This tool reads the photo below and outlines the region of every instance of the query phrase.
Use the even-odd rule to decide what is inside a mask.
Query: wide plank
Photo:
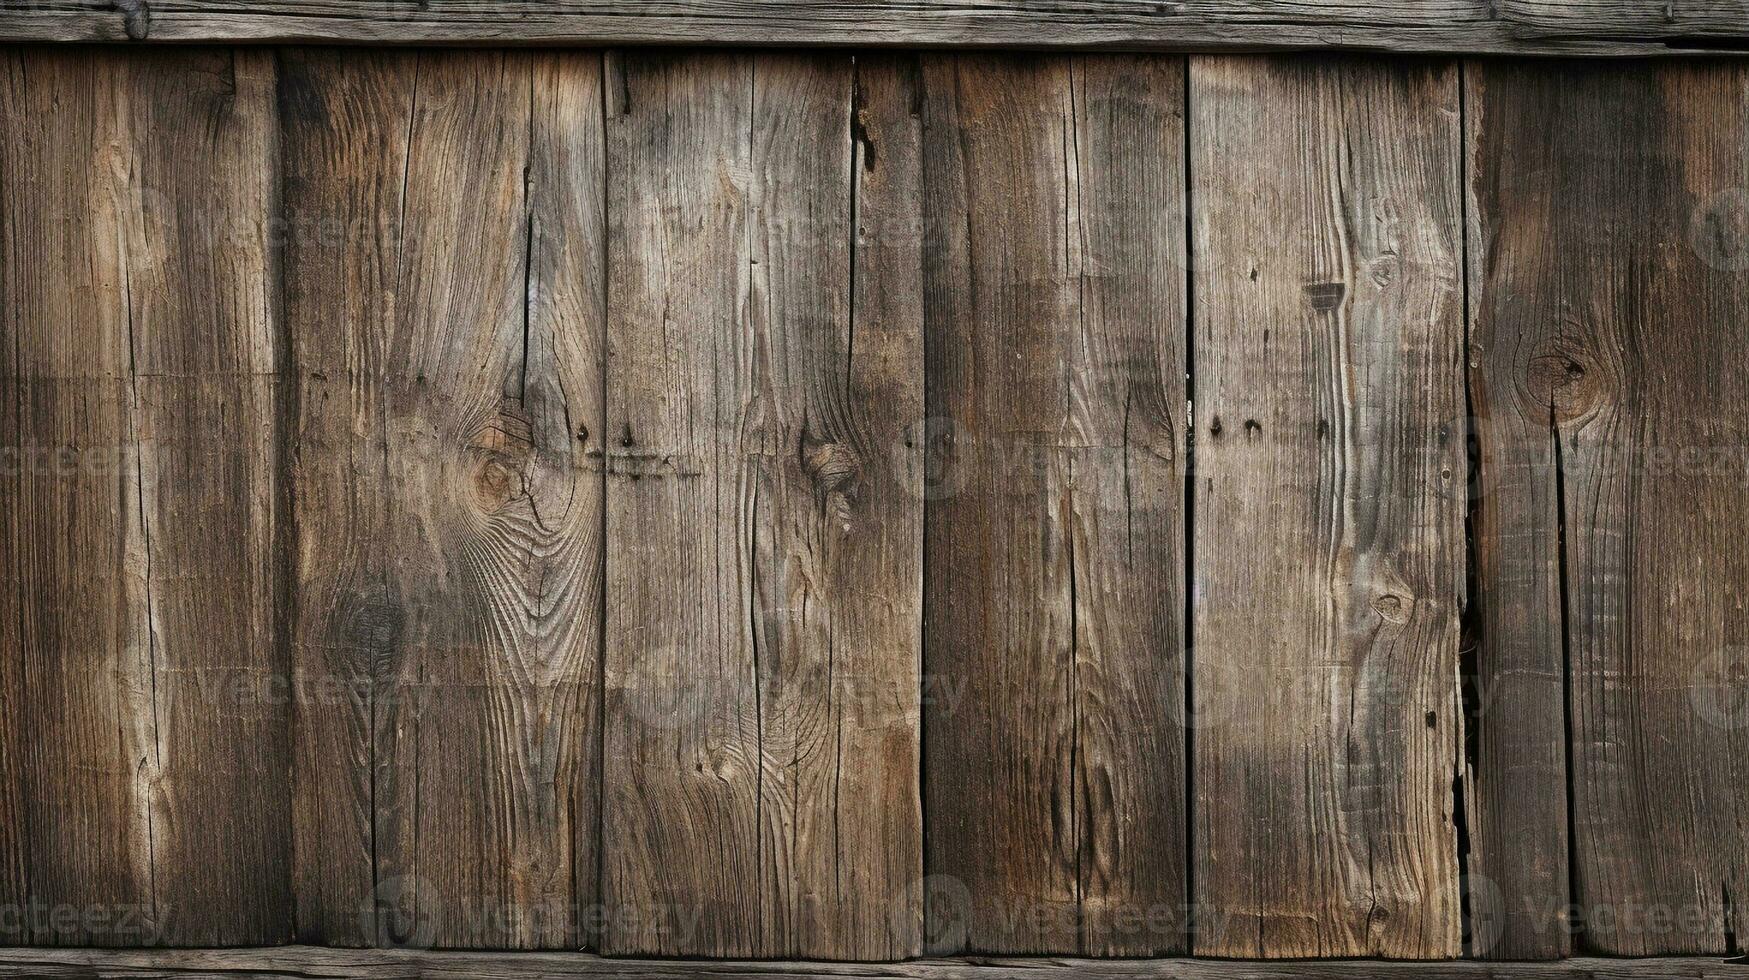
[[[911,0],[846,3],[835,0],[675,0],[661,3],[603,0],[258,0],[245,8],[227,0],[124,0],[0,0],[0,41],[234,42],[503,45],[507,44],[996,47],[1208,51],[1343,49],[1397,52],[1460,52],[1478,54],[1668,55],[1703,52],[1718,39],[1749,37],[1749,25],[1734,0],[1688,0],[1676,5],[1614,0],[1419,0],[1415,3],[1360,0],[1175,0],[1165,3],[1130,0],[1082,0],[1073,4],[1042,4],[1016,0]]]
[[[1192,678],[1195,718],[1191,816],[1197,908],[1196,953],[1227,957],[1450,957],[1461,951],[1454,792],[1462,729],[1457,683],[1459,620],[1464,598],[1465,446],[1457,71],[1451,64],[1323,59],[1197,58],[1191,70],[1195,436]]]
[[[852,320],[853,165],[851,130],[854,66],[849,56],[627,55],[612,73],[608,414],[608,638],[603,903],[616,913],[602,948],[615,953],[893,958],[914,953],[917,924],[889,907],[914,884],[920,851],[916,776],[921,508],[899,440],[921,409],[921,343],[915,319],[878,308],[867,321]]]
[[[926,521],[926,674],[933,690],[925,705],[928,938],[932,951],[1148,953],[1182,948],[1184,885],[1182,682],[1184,303],[1181,62],[1024,56],[932,56],[923,63],[925,300],[931,476]]]
[[[1571,827],[1571,880],[1579,948],[1623,955],[1729,951],[1749,930],[1749,831],[1741,817],[1749,808],[1749,623],[1743,599],[1749,579],[1749,496],[1743,492],[1749,443],[1749,358],[1742,343],[1742,312],[1749,303],[1749,200],[1742,189],[1749,104],[1744,70],[1720,63],[1625,73],[1590,71],[1574,64],[1534,73],[1516,65],[1472,65],[1474,227],[1485,248],[1475,286],[1481,403],[1502,501],[1479,543],[1504,555],[1502,574],[1523,585],[1521,607],[1561,617],[1535,650],[1541,672],[1564,672]],[[1547,782],[1547,761],[1531,777]]]
[[[313,230],[288,251],[289,313],[300,379],[298,662],[312,686],[348,695],[300,717],[300,837],[318,848],[300,859],[299,886],[311,895],[299,932],[341,942],[529,948],[575,947],[592,898],[601,552],[601,307],[601,129],[598,55],[533,56],[483,52],[368,59],[300,52],[291,58],[288,212]]]

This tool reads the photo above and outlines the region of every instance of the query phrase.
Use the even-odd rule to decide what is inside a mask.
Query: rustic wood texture
[[[343,950],[288,946],[279,949],[138,951],[0,949],[0,976],[87,977],[100,970],[103,976],[132,978],[245,975],[260,978],[366,978],[372,980],[488,980],[566,976],[626,978],[630,980],[688,980],[707,977],[732,977],[750,980],[809,977],[873,980],[1071,980],[1493,980],[1737,980],[1749,974],[1749,967],[1716,959],[1672,958],[1630,960],[1574,959],[1557,963],[1391,962],[1371,960],[1276,963],[1179,960],[1006,959],[982,957],[974,960],[934,959],[895,964],[855,964],[824,962],[675,961],[608,959],[580,953],[430,952],[395,950]]]
[[[1565,641],[1574,898],[1583,948],[1619,954],[1728,951],[1748,931],[1747,796],[1740,761],[1749,750],[1744,593],[1749,574],[1744,484],[1749,430],[1741,317],[1748,299],[1744,124],[1749,112],[1742,69],[1719,64],[1628,73],[1594,72],[1570,65],[1534,73],[1513,65],[1472,66],[1475,227],[1485,249],[1476,281],[1481,410],[1499,433],[1505,498],[1480,541],[1524,582],[1526,607],[1559,610]],[[1544,672],[1558,663],[1548,636],[1539,649]]]
[[[220,0],[164,0],[99,3],[94,0],[0,0],[0,41],[210,42],[331,42],[385,44],[692,44],[1005,47],[1204,51],[1244,51],[1342,48],[1379,51],[1619,56],[1694,53],[1725,40],[1749,37],[1749,18],[1734,0],[1688,0],[1658,4],[1621,0],[1428,0],[1411,4],[1366,0],[1324,0],[1316,4],[1279,0],[1181,0],[1163,5],[1121,0],[1090,0],[1070,6],[1006,0],[845,3],[822,0],[677,0],[663,3],[586,0],[267,0],[242,7]]]
[[[1658,4],[1631,0],[1499,0],[1498,13],[1512,23],[1513,34],[1527,41],[1549,40],[1603,42],[1622,38],[1637,41],[1663,41],[1670,46],[1703,49],[1714,45],[1735,51],[1738,47],[1729,43],[1749,38],[1749,10],[1738,0],[1670,0]]]
[[[1464,594],[1464,457],[1458,87],[1453,65],[1232,58],[1192,60],[1191,108],[1196,434],[1192,683],[1198,707],[1192,800],[1199,954],[1236,957],[1355,956],[1438,958],[1459,953],[1459,898],[1452,789],[1462,729],[1457,686],[1458,621]]]
[[[921,336],[901,304],[856,321],[851,310],[853,169],[873,162],[852,148],[853,63],[848,56],[637,56],[616,65],[609,87],[611,145],[608,436],[608,619],[604,904],[620,910],[602,945],[615,953],[893,958],[915,952],[918,923],[891,910],[918,878],[917,725],[921,505],[900,440],[922,406]]]
[[[928,870],[942,882],[929,890],[931,941],[942,951],[1079,951],[1145,956],[1184,948],[1182,588],[1184,417],[1183,67],[1173,59],[942,56],[923,63],[925,321],[932,448],[940,460],[927,511],[927,674],[937,695],[925,706]]]
[[[313,850],[300,856],[301,934],[338,942],[538,948],[579,945],[580,907],[593,902],[602,492],[598,465],[602,396],[601,107],[599,57],[464,53],[358,60],[326,54],[295,56],[286,102],[293,144],[287,209],[314,239],[288,248],[288,312],[300,373],[298,661],[312,692],[338,687],[360,697],[300,715],[300,838]]]
[[[18,841],[28,895],[31,938],[38,942],[229,944],[281,941],[290,935],[286,708],[264,693],[283,672],[277,626],[276,334],[266,221],[273,191],[273,59],[270,53],[217,51],[138,57],[12,52],[5,113],[7,301],[14,446],[25,454],[9,523],[8,653],[24,658],[7,671],[29,720],[6,733],[17,798],[28,811]]]

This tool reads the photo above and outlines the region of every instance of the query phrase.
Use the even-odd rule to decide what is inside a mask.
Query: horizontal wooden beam
[[[1306,961],[1121,960],[1002,958],[919,960],[893,964],[613,959],[582,953],[441,952],[402,950],[347,950],[300,946],[272,948],[180,950],[0,949],[0,976],[63,977],[166,977],[236,973],[257,977],[342,978],[474,978],[496,980],[558,976],[623,978],[627,980],[678,980],[703,977],[751,980],[810,977],[903,980],[1103,980],[1497,980],[1741,980],[1749,975],[1749,966],[1703,958],[1609,959],[1581,958],[1545,963]]]
[[[0,40],[14,42],[291,42],[488,45],[700,45],[983,47],[1205,51],[1332,49],[1427,53],[1628,56],[1692,53],[1733,46],[1735,39],[1749,39],[1749,10],[1738,0],[1427,0],[942,0],[393,0],[0,0]]]

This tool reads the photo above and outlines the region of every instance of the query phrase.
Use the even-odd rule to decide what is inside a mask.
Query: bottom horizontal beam
[[[1028,980],[1362,980],[1445,980],[1746,980],[1749,964],[1712,958],[1576,959],[1539,963],[1335,961],[1098,960],[1065,958],[974,958],[918,960],[892,964],[616,959],[574,952],[530,953],[465,951],[349,950],[302,946],[243,949],[125,950],[0,948],[0,976],[142,978],[240,975],[255,978],[462,978],[482,980],[553,977],[613,977],[628,980],[680,980],[684,978],[891,978],[895,980],[990,980],[1023,976]]]

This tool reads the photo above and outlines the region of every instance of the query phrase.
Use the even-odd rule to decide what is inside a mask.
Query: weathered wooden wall
[[[877,959],[971,952],[1149,956],[1450,958],[1730,952],[1749,931],[1749,354],[1749,70],[1725,61],[1622,66],[1310,56],[27,48],[5,51],[0,122],[0,943],[40,945],[402,945],[729,957]]]

